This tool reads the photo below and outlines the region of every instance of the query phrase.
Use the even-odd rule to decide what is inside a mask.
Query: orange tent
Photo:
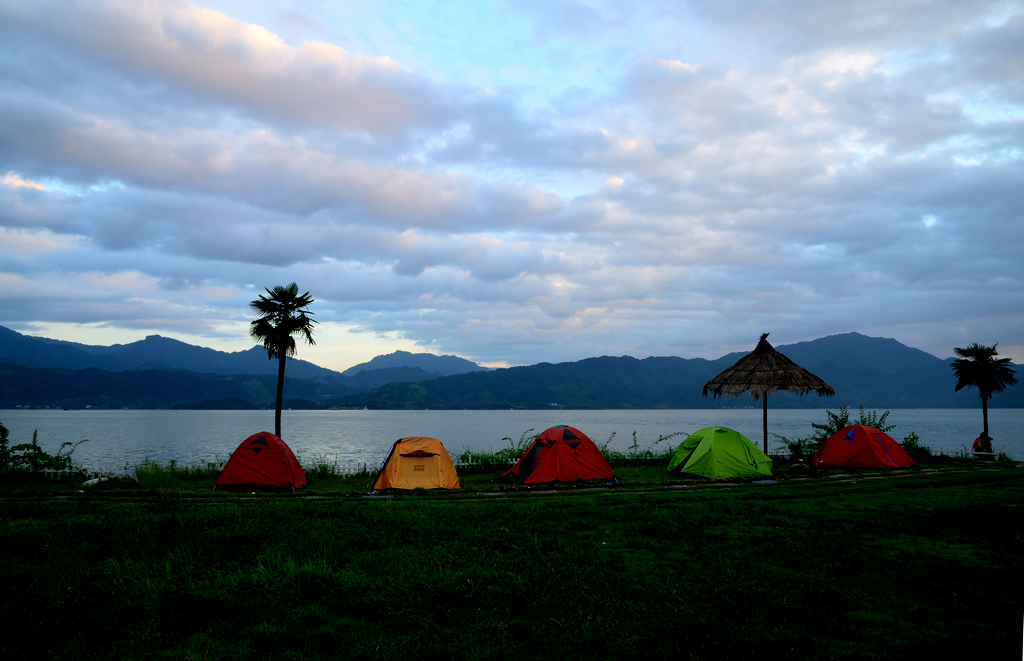
[[[550,482],[569,482],[577,480],[609,479],[614,477],[614,472],[598,448],[587,436],[577,429],[564,425],[560,425],[546,430],[537,437],[520,459],[503,477],[513,477],[518,481],[528,484]]]
[[[254,434],[243,441],[232,454],[222,470],[214,488],[239,489],[272,488],[298,490],[306,486],[306,477],[294,454],[285,442],[274,434],[265,431]]]
[[[841,429],[829,437],[814,454],[811,459],[811,465],[817,467],[905,467],[917,465],[893,437],[876,428],[864,425],[855,424]]]
[[[444,446],[438,439],[418,436],[398,439],[394,444],[382,468],[374,485],[374,489],[432,489],[436,488],[455,489],[461,488],[454,464]]]

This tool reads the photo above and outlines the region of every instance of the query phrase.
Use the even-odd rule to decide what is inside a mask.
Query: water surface
[[[494,451],[508,446],[507,437],[516,440],[530,428],[535,434],[558,423],[577,427],[600,445],[613,438],[610,447],[624,451],[630,444],[635,430],[640,447],[649,447],[660,437],[680,431],[688,433],[705,426],[720,425],[736,429],[761,446],[762,428],[761,409],[691,409],[679,410],[450,411],[284,411],[282,435],[305,466],[322,456],[343,466],[378,465],[396,438],[418,435],[440,438],[449,451]],[[0,419],[11,431],[11,445],[29,441],[36,428],[40,445],[52,453],[64,442],[90,439],[75,450],[75,461],[92,470],[113,470],[148,459],[164,463],[173,460],[187,464],[208,460],[225,460],[245,437],[261,430],[273,430],[274,411],[66,410],[0,410]],[[897,427],[889,433],[898,440],[915,431],[925,444],[937,450],[956,451],[968,448],[982,428],[981,409],[893,409],[887,421]],[[1018,459],[1024,458],[1024,409],[992,409],[988,414],[995,447]],[[769,411],[769,433],[795,438],[811,435],[811,422],[825,423],[825,409],[782,409]],[[664,444],[675,446],[681,439],[677,437]],[[769,435],[769,448],[778,447]]]

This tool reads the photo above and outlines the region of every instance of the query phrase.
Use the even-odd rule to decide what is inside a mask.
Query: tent
[[[746,437],[733,429],[717,426],[711,426],[700,429],[689,435],[676,449],[667,467],[668,471],[691,473],[713,479],[767,476],[772,476],[772,460]]]
[[[867,468],[892,467],[909,467],[917,464],[897,442],[882,430],[864,425],[856,424],[842,428],[828,438],[811,458],[811,465],[817,467],[863,467]]]
[[[596,445],[583,432],[563,424],[548,429],[538,435],[516,464],[502,476],[528,484],[551,482],[569,482],[577,480],[606,479],[614,478],[614,472]]]
[[[269,432],[263,431],[248,437],[236,448],[223,468],[214,488],[223,488],[228,490],[259,489],[300,489],[306,486],[306,477],[294,454],[286,443],[279,437]]]
[[[374,485],[374,489],[433,489],[437,488],[456,489],[461,488],[455,467],[446,449],[438,439],[427,437],[418,436],[398,439],[393,445],[389,454],[385,461]]]

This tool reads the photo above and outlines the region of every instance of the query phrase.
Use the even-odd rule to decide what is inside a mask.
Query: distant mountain
[[[0,361],[14,363],[28,367],[39,368],[85,369],[90,368],[99,368],[111,371],[119,371],[132,368],[131,364],[112,356],[99,356],[85,352],[76,344],[25,336],[0,325]]]
[[[273,407],[276,394],[276,374],[223,375],[182,370],[139,369],[114,372],[96,368],[77,370],[27,367],[10,363],[0,363],[0,408],[28,407],[79,408],[123,408],[236,409]],[[327,408],[338,398],[377,387],[395,380],[426,380],[439,377],[415,368],[393,368],[363,372],[352,378],[340,377],[306,379],[286,377],[284,408]]]
[[[777,348],[796,363],[810,370],[836,389],[836,398],[855,406],[863,403],[867,406],[895,408],[951,408],[980,406],[980,397],[976,389],[954,392],[956,380],[950,366],[952,359],[941,360],[923,351],[905,346],[893,339],[875,338],[856,333],[845,333]],[[989,406],[1008,406],[998,403],[1006,397],[996,395]]]
[[[0,409],[21,406],[67,408],[139,408],[162,409],[181,404],[189,408],[206,408],[206,402],[236,398],[261,408],[272,407],[276,396],[276,375],[220,375],[179,370],[130,370],[115,372],[94,368],[82,370],[38,369],[0,362]],[[285,397],[323,401],[327,397],[336,397],[353,391],[333,387],[322,380],[286,378]]]
[[[712,361],[702,359],[605,357],[552,365],[548,363],[489,372],[450,376],[421,383],[392,383],[374,390],[340,398],[334,404],[375,408],[485,409],[504,408],[540,409],[556,407],[589,409],[610,408],[734,408],[760,406],[747,395],[714,399],[701,396],[703,384],[743,356],[737,352]],[[949,365],[952,359],[943,360],[890,339],[872,338],[854,332],[775,348],[834,387],[835,397],[778,393],[770,395],[769,406],[775,408],[857,407],[878,408],[973,408],[981,405],[976,388],[954,392],[955,379]],[[990,407],[1024,408],[1024,386],[1018,385],[992,397]]]
[[[536,365],[450,376],[421,383],[389,384],[375,390],[341,399],[338,405],[367,406],[371,408],[490,409],[510,408],[539,409],[554,407],[588,409],[613,408],[694,408],[717,405],[710,401],[701,401],[700,387],[720,370],[714,361],[668,357],[640,359],[628,357],[600,357],[569,363]],[[701,383],[694,395],[692,388],[680,389],[681,396],[673,397],[670,392],[680,384]]]
[[[155,334],[135,343],[98,346],[27,336],[0,326],[0,363],[8,363],[0,376],[0,407],[25,406],[167,408],[240,408],[242,402],[261,408],[273,403],[276,387],[277,361],[270,361],[263,346],[231,353],[195,346]],[[365,369],[349,377],[293,357],[288,362],[285,395],[292,408],[319,408],[329,399],[368,390],[393,382],[417,382],[442,377],[439,371],[429,372],[419,367],[399,366]],[[165,384],[148,383],[147,379],[161,379]],[[239,377],[213,380],[208,376]]]
[[[226,352],[200,347],[157,335],[152,335],[134,343],[105,346],[89,345],[24,335],[0,326],[0,360],[35,368],[80,369],[97,368],[115,372],[138,369],[182,369],[201,373],[224,374],[277,374],[277,361],[269,360],[265,349],[261,346],[238,352]],[[288,361],[287,376],[298,378],[314,378],[341,377],[339,373],[300,359],[293,358]]]
[[[107,346],[92,345],[28,336],[0,326],[0,360],[35,368],[80,369],[97,368],[115,372],[137,369],[182,369],[200,373],[223,374],[277,374],[277,361],[269,360],[265,348],[259,345],[245,351],[227,352],[192,345],[173,339],[153,334],[137,342]],[[451,355],[438,356],[433,354],[398,351],[380,356],[339,373],[296,358],[289,359],[286,372],[289,377],[308,378],[354,377],[362,373],[357,382],[368,388],[394,381],[419,381],[442,376],[489,370],[468,360]]]
[[[412,353],[400,350],[386,355],[380,355],[367,362],[352,367],[341,373],[346,376],[353,376],[364,371],[403,367],[418,368],[428,373],[436,373],[441,376],[448,376],[490,370],[473,362],[453,355],[437,355],[426,353]]]
[[[359,372],[352,376],[348,377],[349,382],[359,387],[360,391],[380,387],[391,382],[417,382],[431,380],[443,376],[436,372],[429,373],[420,368],[403,366],[368,370]]]
[[[297,360],[288,362],[285,408],[363,407],[392,409],[701,408],[759,407],[748,395],[714,399],[701,396],[702,385],[744,355],[736,352],[715,360],[654,357],[643,359],[605,356],[568,363],[537,365],[490,371],[456,357],[400,352],[375,358],[349,376]],[[234,353],[219,352],[156,336],[132,344],[99,347],[27,337],[0,326],[0,409],[21,406],[167,408],[272,407],[275,393],[276,366],[262,347]],[[976,388],[954,393],[955,380],[950,363],[892,340],[849,333],[776,348],[797,363],[815,373],[836,389],[835,398],[777,393],[770,396],[770,408],[837,408],[842,404],[872,408],[976,408],[980,403]],[[446,369],[475,367],[471,372],[443,376],[440,370],[407,365],[381,366],[419,356],[448,360]],[[994,408],[1024,408],[1024,386],[1018,385],[994,396],[989,405]]]

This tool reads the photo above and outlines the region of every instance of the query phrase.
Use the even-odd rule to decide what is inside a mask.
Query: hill
[[[222,352],[153,334],[135,343],[99,346],[28,336],[0,326],[0,363],[7,363],[5,383],[0,383],[0,406],[49,406],[68,407],[95,406],[143,408],[209,408],[219,403],[228,408],[241,406],[230,398],[237,397],[249,405],[262,407],[273,400],[273,386],[269,401],[262,387],[239,392],[238,383],[262,383],[277,375],[277,362],[269,360],[265,349],[258,345],[241,352]],[[296,407],[320,407],[330,398],[361,392],[393,382],[416,382],[483,368],[456,356],[438,356],[397,352],[388,356],[380,356],[343,374],[294,357],[289,359],[286,374],[291,384],[310,379],[313,383],[295,387],[300,395],[288,387],[285,395],[302,399]],[[153,377],[175,385],[175,389],[147,382]],[[239,379],[209,379],[199,375],[235,376]],[[136,371],[148,372],[142,376],[123,373]],[[75,391],[67,391],[68,384],[74,384]],[[423,369],[422,365],[433,366],[434,370]],[[119,378],[105,373],[122,373]]]
[[[419,383],[393,383],[371,391],[338,399],[337,405],[406,409],[582,408],[738,408],[759,406],[747,396],[714,399],[701,396],[702,385],[745,354],[736,353],[714,360],[655,357],[640,360],[629,357],[602,357],[567,363],[538,365],[447,377]],[[973,408],[980,404],[976,389],[954,392],[955,380],[950,365],[952,359],[943,360],[890,339],[872,338],[854,332],[776,348],[836,388],[836,397],[800,396],[790,393],[774,393],[770,398],[771,408],[837,407],[843,404],[871,408]],[[1018,385],[992,397],[990,407],[1024,408],[1024,387]]]
[[[340,373],[298,360],[288,361],[285,407],[296,408],[365,407],[381,409],[739,408],[760,406],[747,396],[714,399],[701,396],[702,385],[745,354],[735,353],[714,360],[667,357],[636,358],[607,356],[557,364],[550,363],[488,371],[458,357],[396,352]],[[26,337],[0,326],[0,406],[146,408],[272,407],[277,369],[261,347],[229,354],[154,336],[133,344],[98,347]],[[770,397],[771,408],[835,408],[843,404],[873,408],[974,408],[980,404],[975,388],[955,393],[951,363],[893,340],[848,333],[776,348],[799,364],[818,375],[837,390],[834,398],[777,393]],[[1024,408],[1024,386],[1019,385],[993,396],[990,407]],[[464,369],[471,371],[444,376],[441,370]],[[414,366],[396,364],[405,360],[419,363]]]
[[[35,369],[3,362],[0,366],[0,407],[7,408],[18,406],[47,406],[55,408],[171,408],[175,405],[236,398],[262,408],[272,407],[276,394],[276,375],[219,375],[178,370],[136,370],[116,372],[93,368],[83,370]],[[322,392],[337,396],[344,393],[321,381],[286,378],[285,394],[289,398],[323,400]],[[200,405],[190,408],[205,408]]]
[[[36,368],[77,369],[97,368],[115,372],[139,369],[181,369],[195,372],[227,375],[258,374],[277,375],[277,362],[268,359],[266,350],[261,346],[238,352],[225,352],[192,345],[155,334],[133,343],[100,346],[27,336],[0,326],[0,361]],[[289,359],[287,373],[296,378],[319,378],[340,377],[341,373],[330,370],[300,359]]]
[[[468,360],[452,355],[437,355],[426,353],[412,353],[399,350],[390,354],[380,355],[367,362],[352,367],[341,373],[346,376],[353,376],[364,371],[398,368],[402,367],[417,368],[429,373],[435,373],[441,376],[447,376],[479,371],[490,371],[488,369]]]
[[[154,334],[134,343],[105,346],[92,345],[28,336],[0,326],[0,362],[8,362],[33,368],[80,369],[96,368],[116,372],[137,369],[174,369],[222,375],[277,374],[277,362],[268,359],[266,350],[259,344],[245,351],[227,352],[192,345]],[[432,354],[397,351],[391,354],[381,355],[339,373],[298,358],[288,359],[287,376],[302,379],[320,378],[358,385],[362,389],[379,386],[392,381],[416,381],[489,369],[454,355],[437,356]]]

